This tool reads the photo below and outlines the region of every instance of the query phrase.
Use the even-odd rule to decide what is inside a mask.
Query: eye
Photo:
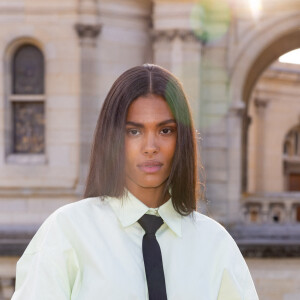
[[[140,131],[137,129],[127,129],[127,134],[132,136],[136,136],[140,134]]]
[[[167,135],[172,133],[176,130],[173,128],[163,128],[161,131],[161,132],[163,135]]]

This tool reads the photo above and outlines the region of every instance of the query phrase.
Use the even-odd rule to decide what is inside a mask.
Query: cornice
[[[3,15],[17,15],[27,13],[25,14],[41,15],[62,14],[70,14],[77,15],[78,11],[78,9],[72,5],[66,6],[36,6],[38,7],[32,6],[27,7],[23,6],[18,6],[0,5],[0,16]]]
[[[80,193],[74,188],[42,188],[44,189],[38,188],[15,188],[11,189],[7,188],[0,188],[0,198],[22,198],[24,199],[29,197],[33,198],[40,197],[55,197],[53,198],[62,197],[73,197],[78,198],[82,197],[81,193]],[[1,204],[1,200],[0,200],[0,204]]]
[[[124,2],[122,0],[118,3],[110,1],[100,1],[98,6],[99,12],[99,16],[102,18],[112,18],[130,20],[128,19],[142,20],[146,20],[151,19],[151,6],[147,7],[141,7],[129,5]]]

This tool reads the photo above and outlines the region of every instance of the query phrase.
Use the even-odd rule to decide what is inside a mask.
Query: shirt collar
[[[147,206],[127,190],[127,195],[120,199],[118,198],[108,198],[108,201],[113,210],[124,228],[131,225],[138,221],[144,214],[149,213],[153,213],[153,209]],[[181,224],[182,220],[182,216],[174,210],[171,197],[168,201],[156,209],[155,210],[173,232],[180,237],[182,236]]]

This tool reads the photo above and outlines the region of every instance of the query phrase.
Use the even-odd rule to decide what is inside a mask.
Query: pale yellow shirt
[[[208,217],[196,212],[186,217],[182,217],[174,210],[171,199],[157,209],[150,209],[130,193],[125,199],[107,198],[103,201],[98,197],[85,199],[58,209],[45,221],[32,240],[17,265],[16,290],[11,300],[147,300],[148,294],[142,251],[142,239],[145,232],[136,221],[146,213],[159,214],[165,222],[156,234],[161,249],[168,300],[254,300],[258,299],[248,268],[235,242],[222,226]]]

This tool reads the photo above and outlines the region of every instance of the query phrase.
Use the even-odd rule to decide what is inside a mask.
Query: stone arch
[[[269,65],[281,55],[285,53],[295,49],[300,48],[300,30],[297,28],[296,30],[286,33],[282,36],[274,41],[269,45],[265,48],[264,48],[260,54],[253,63],[248,73],[243,87],[243,91],[242,98],[248,106],[248,101],[254,86],[262,73]]]
[[[245,111],[243,115],[242,126],[242,191],[246,191],[247,183],[247,160],[248,156],[247,151],[247,145],[248,141],[247,137],[248,133],[248,113],[247,115],[249,101],[252,91],[254,87],[260,76],[267,67],[275,60],[281,55],[285,53],[300,47],[300,31],[297,27],[297,29],[287,33],[275,40],[273,42],[263,49],[259,56],[257,56],[253,64],[248,73],[244,83],[243,88],[242,98],[245,105]]]
[[[245,191],[247,171],[247,125],[248,123],[247,112],[249,100],[253,89],[260,76],[269,65],[281,55],[285,53],[300,47],[300,13],[285,14],[285,18],[278,22],[275,17],[273,23],[269,22],[265,27],[263,23],[254,30],[247,39],[249,43],[241,45],[234,54],[230,54],[231,56],[230,60],[235,61],[230,67],[230,96],[232,100],[231,108],[228,119],[228,127],[237,126],[238,128],[234,130],[228,130],[228,139],[230,146],[228,151],[229,165],[229,181],[228,183],[230,192],[228,198],[231,203],[239,203],[243,191]]]
[[[233,61],[230,65],[230,79],[231,83],[230,88],[230,93],[233,100],[234,104],[240,101],[246,103],[249,98],[251,91],[257,80],[266,67],[273,61],[279,57],[280,55],[299,47],[300,43],[300,13],[285,15],[285,19],[280,19],[274,18],[273,22],[262,24],[253,30],[245,39],[248,43],[242,42],[236,47],[238,48],[234,53],[229,55],[229,60]]]

